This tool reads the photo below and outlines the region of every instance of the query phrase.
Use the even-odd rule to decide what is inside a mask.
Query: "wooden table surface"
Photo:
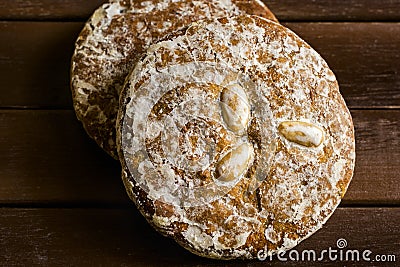
[[[121,182],[119,164],[104,153],[86,134],[74,115],[69,87],[69,70],[74,41],[83,25],[95,8],[104,1],[97,0],[0,0],[0,246],[0,266],[160,266],[269,266],[270,261],[240,261],[224,262],[200,258],[191,254],[157,233],[146,223],[129,200]],[[313,46],[326,60],[336,74],[344,97],[352,113],[356,130],[357,158],[354,178],[341,205],[323,228],[296,248],[299,252],[305,249],[321,250],[336,247],[338,238],[345,238],[349,249],[371,250],[373,255],[395,255],[396,262],[333,261],[313,262],[272,262],[278,266],[400,266],[400,40],[400,0],[322,0],[318,1],[272,0],[267,3],[283,24],[291,28]]]

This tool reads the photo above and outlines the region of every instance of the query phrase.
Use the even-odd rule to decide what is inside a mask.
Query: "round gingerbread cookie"
[[[71,86],[75,111],[78,118],[82,123],[88,134],[107,152],[113,157],[117,158],[115,139],[115,124],[118,108],[119,92],[126,76],[141,54],[149,45],[174,31],[195,21],[207,18],[216,17],[231,16],[246,13],[259,15],[272,20],[276,20],[274,16],[264,4],[257,0],[226,0],[222,1],[216,0],[153,0],[149,1],[127,0],[117,0],[104,4],[96,11],[86,24],[77,40],[74,54],[72,58],[71,79]]]
[[[351,116],[340,93],[335,76],[321,56],[293,32],[277,23],[255,16],[240,15],[236,17],[215,19],[196,23],[167,40],[152,45],[128,77],[122,93],[117,123],[117,142],[123,170],[122,175],[128,194],[148,221],[160,232],[174,239],[185,248],[201,256],[222,259],[252,259],[261,254],[271,255],[292,248],[322,227],[338,205],[346,191],[353,174],[355,155],[354,131]]]

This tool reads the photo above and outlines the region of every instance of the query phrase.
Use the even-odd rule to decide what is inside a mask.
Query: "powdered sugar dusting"
[[[313,49],[288,29],[275,23],[257,17],[239,16],[195,23],[183,33],[150,47],[148,54],[139,63],[128,79],[121,101],[124,105],[119,114],[118,127],[120,152],[124,170],[123,178],[133,200],[156,228],[175,239],[186,248],[200,255],[218,258],[255,258],[258,251],[267,247],[270,253],[288,250],[319,229],[334,211],[346,190],[354,169],[354,131],[350,116],[327,64]],[[243,89],[250,108],[249,121],[243,134],[235,131],[224,122],[219,101],[222,91],[237,83]],[[220,183],[215,181],[218,161],[240,144],[249,144],[253,154],[245,173],[237,172],[234,182]],[[303,146],[289,140],[278,131],[284,121],[297,122],[289,131],[304,134]],[[139,187],[145,193],[136,195]],[[161,214],[161,210],[168,210],[168,214]],[[239,166],[243,157],[237,157]]]

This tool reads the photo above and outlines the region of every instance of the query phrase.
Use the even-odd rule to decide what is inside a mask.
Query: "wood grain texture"
[[[5,266],[145,266],[177,266],[262,266],[269,266],[270,262],[248,261],[235,261],[227,262],[204,259],[189,253],[172,241],[156,233],[133,208],[116,210],[98,209],[0,209],[0,246],[2,250],[0,257],[0,265]],[[367,249],[372,251],[371,259],[379,254],[395,255],[398,263],[400,256],[400,230],[398,222],[400,218],[400,208],[339,208],[323,228],[295,248],[300,253],[304,250],[314,250],[318,253],[330,247],[337,249],[336,242],[339,238],[347,239],[348,249],[363,251]],[[338,266],[394,266],[395,262],[386,263],[348,262],[335,261]],[[274,266],[316,266],[316,262],[288,262],[284,263],[274,260]],[[332,266],[332,262],[326,260],[317,264],[325,266]],[[342,251],[346,252],[347,248]]]
[[[400,205],[400,175],[400,110],[354,110],[351,111],[355,127],[356,137],[356,159],[355,174],[344,199],[344,203],[349,204],[375,204]],[[379,191],[379,194],[374,193]]]
[[[343,95],[350,107],[400,107],[400,53],[400,23],[288,23],[286,24],[313,46],[317,51],[321,53],[337,75]],[[78,22],[1,22],[0,27],[0,40],[8,40],[0,43],[0,72],[3,76],[0,80],[0,107],[52,107],[71,108],[71,102],[69,86],[69,63],[73,50],[73,44],[83,24]]]
[[[373,20],[377,21],[400,20],[400,0],[382,0],[378,1],[372,0],[326,0],[310,1],[288,0],[263,0],[281,21],[333,21],[360,21]],[[0,19],[17,20],[60,20],[64,19],[85,20],[92,14],[93,10],[106,1],[104,0],[2,0],[0,3]]]
[[[3,106],[54,107],[70,108],[72,104],[69,87],[69,72],[70,60],[74,47],[74,42],[82,27],[82,23],[59,23],[55,22],[49,23],[11,22],[0,22],[0,64],[0,71],[1,75],[0,84],[0,91],[2,96],[0,99],[0,106],[5,107]]]
[[[72,20],[84,20],[88,19],[95,9],[103,3],[108,2],[105,0],[2,0],[0,3],[0,20]]]
[[[60,203],[85,205],[90,204],[125,205],[129,203],[121,181],[119,164],[104,153],[88,138],[75,117],[73,111],[43,111],[33,110],[12,111],[2,110],[0,114],[0,175],[0,203]],[[400,110],[374,111],[354,110],[352,113],[356,129],[357,151],[357,157],[355,175],[344,200],[344,204],[358,205],[373,204],[373,205],[400,204],[400,190],[399,183],[400,163]]]
[[[310,1],[288,0],[261,0],[266,3],[275,14],[280,21],[400,21],[400,0],[345,0],[314,0]]]

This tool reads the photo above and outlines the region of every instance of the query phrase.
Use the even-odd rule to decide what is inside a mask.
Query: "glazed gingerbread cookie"
[[[174,239],[185,248],[201,256],[222,259],[254,259],[261,250],[269,255],[292,248],[321,228],[337,207],[345,193],[353,174],[355,155],[354,131],[351,116],[341,95],[334,75],[320,55],[294,33],[281,25],[256,16],[241,15],[236,17],[216,19],[195,23],[166,40],[151,46],[127,79],[122,93],[117,124],[117,141],[123,170],[122,175],[128,194],[148,221],[160,232]]]
[[[101,6],[88,21],[76,42],[75,51],[72,59],[71,76],[71,86],[75,111],[78,118],[82,123],[88,134],[107,152],[115,158],[117,158],[115,139],[115,124],[118,108],[119,92],[129,71],[133,67],[143,51],[151,44],[178,29],[200,19],[215,17],[231,16],[246,13],[259,15],[269,19],[276,20],[274,16],[260,0],[226,0],[222,1],[216,0],[154,0],[148,1],[130,0],[114,0]]]

